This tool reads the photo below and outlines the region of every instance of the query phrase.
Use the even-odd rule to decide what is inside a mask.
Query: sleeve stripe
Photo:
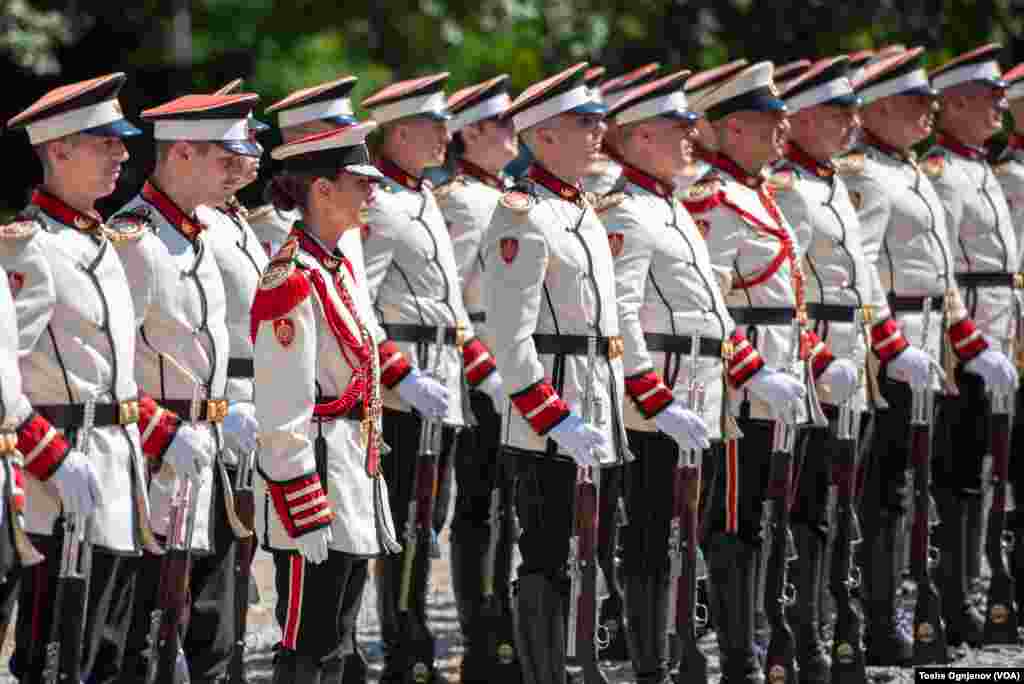
[[[157,427],[164,412],[163,407],[159,407],[152,417],[148,422],[141,436],[141,442],[143,443],[147,442]]]
[[[388,357],[384,364],[382,364],[381,369],[382,373],[388,370],[393,366],[403,360],[404,356],[401,352],[396,351],[395,353]]]
[[[285,500],[290,502],[321,490],[321,486],[319,482],[315,482],[302,489],[295,491],[285,493]]]
[[[553,394],[553,395],[547,397],[539,406],[525,414],[525,419],[531,420],[542,412],[546,408],[554,404],[559,400],[558,396]]]
[[[465,367],[465,370],[468,375],[470,373],[475,369],[484,363],[492,358],[490,353],[485,352]]]
[[[653,418],[667,406],[673,402],[674,398],[671,392],[656,372],[650,370],[625,378],[625,384],[627,392],[643,416],[648,419]]]
[[[980,331],[976,330],[966,337],[958,341],[954,342],[954,346],[958,351],[980,337],[981,335]]]
[[[519,412],[528,421],[535,432],[540,436],[546,435],[548,431],[561,422],[570,412],[567,405],[548,382],[540,381],[521,391],[511,395],[511,401]]]
[[[43,417],[34,411],[18,428],[17,450],[24,454],[24,468],[39,480],[47,480],[60,466],[71,447],[63,436]]]

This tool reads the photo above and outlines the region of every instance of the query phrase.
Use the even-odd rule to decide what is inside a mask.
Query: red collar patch
[[[581,204],[583,200],[583,196],[579,187],[565,182],[535,162],[529,166],[527,173],[527,177],[546,188],[555,194],[568,201]]]
[[[459,172],[465,175],[469,176],[490,187],[501,190],[506,188],[505,182],[499,177],[489,172],[477,165],[465,159],[459,160]]]
[[[66,225],[85,233],[97,233],[102,226],[102,221],[98,218],[74,209],[62,200],[40,188],[36,188],[33,192],[31,199],[31,203],[38,207],[50,217]]]
[[[188,215],[151,181],[146,181],[141,193],[144,199],[156,208],[166,220],[190,241],[194,241],[205,228],[203,224],[195,218]]]
[[[623,174],[629,181],[662,198],[667,198],[671,197],[674,190],[674,184],[664,182],[647,173],[628,164],[621,164],[623,170]]]
[[[835,170],[831,160],[821,162],[810,155],[800,147],[794,144],[789,144],[787,151],[786,158],[798,165],[810,173],[820,178],[830,179],[835,175]]]
[[[968,159],[976,161],[984,161],[986,158],[986,153],[984,149],[965,144],[957,140],[950,135],[945,133],[939,133],[937,137],[937,144],[948,149],[953,152]]]
[[[421,190],[422,179],[406,172],[391,160],[387,158],[381,158],[376,165],[380,172],[402,186],[410,190],[417,191]]]

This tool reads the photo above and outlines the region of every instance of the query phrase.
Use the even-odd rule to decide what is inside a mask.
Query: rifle
[[[237,543],[235,567],[235,602],[236,638],[229,667],[229,684],[246,684],[244,659],[249,599],[249,585],[252,559],[256,548],[256,536],[253,531],[248,536],[238,539]],[[244,454],[240,454],[234,489],[234,495],[237,517],[241,523],[251,530],[255,528],[255,502],[253,486],[255,451]]]
[[[92,557],[92,546],[89,540],[89,519],[82,516],[62,513],[62,551],[49,638],[45,648],[42,680],[44,684],[57,684],[61,682],[80,682],[82,678],[81,664]],[[85,403],[83,422],[76,433],[76,448],[87,457],[90,450],[90,438],[95,418],[95,403],[91,400]]]
[[[194,529],[198,495],[191,477],[178,484],[170,508],[170,521],[166,551],[162,559],[157,604],[150,616],[149,632],[147,639],[149,646],[145,684],[182,684],[190,680],[182,644],[187,621],[191,560],[191,545]]]
[[[860,569],[855,562],[854,547],[862,541],[855,507],[857,458],[861,412],[855,408],[854,401],[865,382],[866,370],[862,364],[858,372],[857,390],[852,397],[838,407],[834,428],[836,447],[833,452],[833,480],[836,490],[836,530],[829,584],[836,611],[832,656],[832,684],[862,684],[866,681],[865,658],[861,636],[863,628],[864,616],[852,593],[860,586],[861,578]],[[867,328],[873,321],[870,309],[862,307],[857,310],[855,322],[870,351],[870,334]]]
[[[788,580],[788,564],[797,557],[795,547],[789,528],[789,512],[791,504],[794,471],[793,463],[797,426],[780,418],[775,420],[767,497],[764,503],[765,515],[771,529],[770,556],[766,576],[765,606],[771,626],[771,635],[764,668],[768,679],[775,683],[796,682],[799,669],[796,661],[794,636],[784,609],[796,602],[795,588]],[[798,379],[806,370],[800,358],[801,336],[801,321],[794,317],[791,330],[791,359],[786,371]]]
[[[932,505],[930,493],[930,468],[932,427],[934,420],[934,395],[930,383],[925,389],[912,391],[911,420],[911,454],[914,470],[914,517],[911,535],[911,571],[917,583],[917,595],[914,616],[914,665],[948,663],[945,629],[941,613],[941,600],[931,576],[931,569],[937,562],[937,551],[930,543],[932,516]],[[921,349],[927,353],[932,300],[926,296],[923,303]]]
[[[673,511],[668,545],[670,564],[670,591],[667,615],[667,631],[669,643],[674,643],[674,637],[679,637],[681,649],[679,667],[680,679],[689,682],[707,682],[707,659],[697,646],[697,628],[707,623],[707,608],[698,603],[697,580],[705,578],[700,569],[702,564],[698,544],[698,524],[703,450],[680,448],[674,478]],[[706,388],[698,379],[698,356],[701,337],[695,334],[691,338],[686,406],[699,415],[703,414]]]
[[[991,579],[987,595],[987,611],[984,632],[985,644],[1017,644],[1018,626],[1018,616],[1014,605],[1015,587],[1013,578],[1008,571],[1005,553],[1011,549],[1014,543],[1013,533],[1005,529],[1011,435],[1015,395],[993,393],[991,397],[992,475],[993,496],[989,514],[985,546],[986,558],[991,569]]]
[[[579,671],[585,684],[597,684],[605,681],[598,665],[597,651],[607,644],[607,635],[598,627],[599,597],[597,557],[600,475],[599,468],[580,466],[577,470],[574,507],[574,528],[569,548],[568,569],[570,588],[566,652],[570,672]],[[592,335],[587,338],[587,377],[581,409],[581,416],[585,424],[592,424],[595,419],[595,371],[597,356],[597,338]]]
[[[433,534],[433,509],[437,483],[437,472],[442,440],[443,420],[421,415],[418,454],[412,493],[410,497],[404,533],[404,546],[398,610],[410,633],[405,640],[409,648],[415,650],[417,641],[411,633],[413,625],[409,614],[414,566],[420,539],[430,544]],[[434,366],[426,371],[432,378],[441,379],[441,364],[443,356],[445,327],[439,325],[436,329]],[[432,669],[433,652],[424,652],[411,655],[414,661],[413,670],[417,675],[428,676]],[[425,344],[420,359],[421,367],[426,369],[428,365],[429,351]],[[429,555],[425,562],[429,563]]]
[[[487,640],[486,650],[492,655],[492,661],[499,666],[491,669],[492,677],[496,677],[498,681],[516,684],[522,679],[516,659],[513,624],[504,597],[495,594],[495,586],[499,568],[507,572],[511,563],[511,550],[518,535],[510,488],[505,484],[503,465],[500,452],[492,484],[488,521],[489,535],[487,550],[485,554],[482,580],[481,637]]]

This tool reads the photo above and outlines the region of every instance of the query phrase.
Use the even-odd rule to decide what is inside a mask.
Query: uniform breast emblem
[[[511,264],[514,261],[518,254],[519,248],[518,240],[515,238],[502,238],[499,243],[502,258],[507,264]]]
[[[693,220],[702,238],[706,239],[708,233],[710,228],[710,222],[706,219],[701,218],[697,218]]]
[[[609,233],[608,236],[609,245],[613,256],[616,257],[620,256],[623,250],[624,244],[624,233]]]
[[[295,334],[295,327],[293,321],[288,318],[274,320],[273,326],[276,338],[281,345],[286,348],[290,346],[294,340]]]
[[[16,297],[24,285],[25,277],[23,273],[11,271],[13,272],[8,272],[8,281],[9,287],[13,296]]]

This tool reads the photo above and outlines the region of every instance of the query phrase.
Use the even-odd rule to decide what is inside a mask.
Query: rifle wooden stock
[[[911,571],[917,583],[917,595],[914,616],[914,654],[913,659],[915,664],[945,664],[948,660],[945,630],[941,610],[941,600],[931,576],[930,561],[930,522],[931,500],[929,491],[930,483],[931,434],[930,425],[911,425],[911,451],[914,468],[915,508],[911,539]]]
[[[175,677],[176,666],[179,652],[182,648],[183,635],[187,625],[189,582],[191,566],[191,558],[190,549],[169,549],[162,558],[160,584],[158,592],[158,604],[161,618],[158,630],[158,638],[154,652],[151,656],[151,663],[155,663],[153,683],[158,684],[178,684]]]
[[[836,532],[830,576],[830,590],[834,599],[836,614],[832,654],[832,684],[863,684],[866,680],[865,668],[866,664],[861,637],[864,619],[863,612],[851,592],[859,583],[859,573],[855,572],[853,547],[860,540],[853,538],[853,532],[857,527],[854,505],[856,481],[856,465],[857,443],[855,439],[838,439],[833,460],[833,481],[837,487],[836,506]]]
[[[492,486],[489,516],[489,536],[482,577],[482,603],[479,622],[479,635],[474,635],[474,640],[479,639],[485,643],[484,652],[491,654],[492,662],[500,666],[491,668],[491,677],[505,684],[518,684],[522,678],[517,665],[512,619],[506,608],[505,597],[496,593],[497,577],[507,578],[511,562],[512,545],[516,543],[516,525],[510,488],[503,480],[503,467],[499,463],[495,468],[495,474]]]
[[[45,684],[61,684],[65,682],[80,682],[84,634],[91,569],[92,548],[88,540],[88,525],[77,516],[62,517],[62,544],[61,567],[58,575],[52,622],[50,626],[50,638],[45,648],[45,658],[42,679]]]
[[[679,637],[681,649],[680,679],[689,682],[707,682],[707,659],[697,646],[698,608],[697,592],[698,574],[698,525],[701,471],[697,464],[683,464],[676,468],[674,488],[674,516],[673,525],[679,524],[680,539],[670,541],[678,544],[675,549],[670,548],[670,553],[678,556],[678,576],[674,580],[670,598],[674,603],[674,623],[668,629]],[[682,547],[685,543],[685,553]]]
[[[1010,451],[1010,433],[1011,417],[1009,413],[998,413],[994,411],[991,417],[992,451],[992,476],[993,492],[985,543],[985,553],[992,574],[987,596],[987,609],[984,636],[985,644],[1016,644],[1018,635],[1018,615],[1014,605],[1014,581],[1007,568],[1004,539]]]
[[[787,618],[785,609],[791,598],[788,581],[789,547],[789,511],[793,481],[793,455],[791,451],[777,449],[772,452],[768,493],[769,518],[772,532],[770,560],[767,568],[765,606],[771,626],[771,635],[764,666],[767,679],[774,684],[793,684],[799,681],[793,632]],[[780,426],[780,420],[776,425],[777,430]],[[786,429],[794,429],[789,425]]]
[[[575,487],[575,541],[576,555],[575,570],[571,572],[570,578],[573,588],[570,593],[569,637],[567,645],[567,654],[570,666],[581,668],[585,684],[604,681],[598,666],[598,647],[597,643],[598,619],[597,557],[598,535],[599,495],[598,470],[587,477],[585,468],[581,468]]]

